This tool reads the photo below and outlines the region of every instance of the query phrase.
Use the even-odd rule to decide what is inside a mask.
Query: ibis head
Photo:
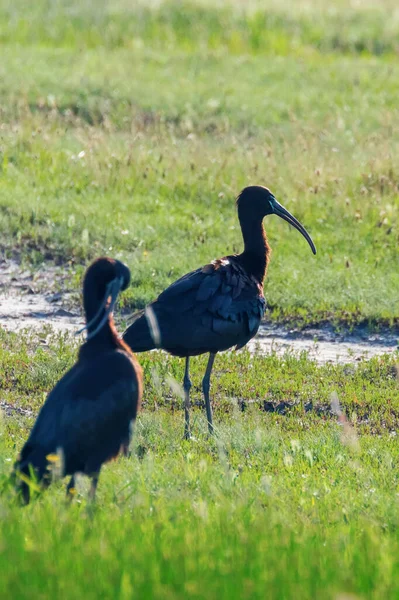
[[[110,284],[115,282],[115,287],[118,287],[118,292],[126,289],[130,282],[130,272],[127,266],[117,260],[105,257],[96,260],[91,264],[86,273],[83,285],[83,293],[84,297],[91,295],[95,297],[100,303],[104,298],[104,296]]]
[[[300,222],[285,208],[280,204],[272,193],[268,188],[261,186],[249,186],[242,190],[237,199],[237,205],[239,218],[241,223],[250,220],[261,220],[268,215],[275,214],[297,229],[305,238],[310,246],[313,254],[316,254],[316,248],[309,234]]]
[[[83,283],[83,300],[87,323],[85,328],[89,333],[88,339],[95,336],[102,328],[111,314],[119,293],[127,288],[130,282],[130,272],[127,266],[117,260],[104,257],[94,261],[87,271]]]

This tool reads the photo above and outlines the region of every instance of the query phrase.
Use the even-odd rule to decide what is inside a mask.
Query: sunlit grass
[[[7,402],[0,432],[0,470],[2,526],[0,530],[0,579],[4,593],[15,598],[30,595],[97,598],[101,595],[165,598],[264,598],[265,588],[270,598],[336,598],[338,593],[378,598],[396,597],[398,566],[398,448],[396,437],[399,391],[394,359],[380,358],[352,368],[335,366],[318,367],[305,357],[250,357],[246,352],[218,356],[212,384],[216,435],[209,439],[198,386],[205,362],[192,360],[194,386],[192,420],[195,441],[183,441],[183,415],[181,399],[174,397],[167,383],[167,375],[181,382],[183,362],[158,352],[139,356],[145,372],[144,407],[136,423],[131,457],[110,463],[102,471],[95,507],[87,504],[88,481],[80,477],[72,507],[65,506],[65,482],[56,482],[27,508],[18,507],[8,482],[8,474],[46,392],[73,361],[76,351],[65,336],[50,338],[38,352],[36,336],[3,334],[0,361],[1,395]],[[345,430],[331,410],[331,394],[335,389],[348,419]],[[264,412],[264,402],[287,405],[285,414]],[[33,411],[30,415],[18,412],[20,408]]]
[[[148,44],[157,48],[179,47],[186,52],[197,52],[198,48],[225,51],[235,55],[244,53],[278,55],[290,54],[305,55],[312,51],[360,54],[395,55],[398,51],[399,18],[393,0],[382,2],[343,3],[315,2],[260,2],[220,1],[216,2],[202,1],[180,2],[172,0],[161,2],[129,2],[118,0],[97,2],[69,0],[65,2],[38,1],[26,11],[25,0],[3,0],[0,9],[1,22],[0,39],[5,43],[56,47],[77,45],[87,48],[130,48]]]
[[[74,71],[74,81],[65,88],[56,82],[58,69],[47,71],[49,79],[40,95],[29,86],[37,83],[33,64],[25,83],[32,103],[44,102],[45,110],[31,113],[25,96],[18,121],[5,122],[2,129],[3,163],[0,187],[0,233],[6,256],[16,255],[36,265],[45,260],[82,265],[98,254],[112,254],[125,260],[134,272],[127,300],[131,306],[142,307],[176,277],[222,254],[241,251],[242,245],[234,204],[235,194],[248,183],[268,184],[276,195],[309,229],[319,251],[315,259],[298,234],[274,217],[265,222],[274,251],[265,290],[275,318],[321,319],[391,321],[399,317],[396,262],[398,237],[397,170],[395,159],[398,144],[394,126],[397,116],[394,67],[381,68],[378,64],[348,61],[344,67],[325,67],[321,61],[298,74],[295,62],[288,60],[278,66],[298,83],[294,96],[287,83],[280,90],[277,68],[253,60],[250,80],[246,63],[236,65],[235,72],[243,75],[239,88],[223,91],[234,71],[225,60],[231,73],[211,62],[198,78],[194,70],[186,87],[170,81],[173,71],[153,61],[142,63],[142,72],[135,69],[129,80],[121,71],[117,97],[104,81],[104,97],[93,91],[83,99],[76,98],[82,76]],[[119,97],[124,86],[126,96],[139,94],[139,87],[150,90],[140,96],[141,108]],[[93,55],[94,65],[88,64],[87,77],[97,72],[101,62]],[[163,75],[166,87],[155,95],[155,84]],[[173,65],[186,73],[187,58]],[[348,86],[337,91],[337,81],[343,76]],[[75,101],[82,116],[72,116]],[[357,88],[349,87],[353,77],[358,79]],[[62,71],[68,67],[67,54],[62,62]],[[325,92],[318,93],[321,76]],[[44,70],[36,65],[38,79]],[[385,84],[384,95],[377,91]],[[99,126],[84,124],[87,119]]]
[[[246,19],[239,6],[211,9],[197,3],[184,8],[164,2],[159,9],[136,8],[126,11],[121,4],[100,5],[92,22],[88,5],[39,4],[32,8],[32,18],[38,19],[38,28],[17,28],[19,37],[3,39],[0,92],[2,107],[0,205],[0,242],[3,253],[34,265],[53,260],[62,266],[72,264],[77,273],[72,286],[78,291],[83,268],[92,257],[108,253],[126,260],[133,272],[132,286],[125,300],[131,308],[143,306],[176,277],[222,254],[241,251],[242,244],[234,206],[234,197],[246,184],[263,183],[308,227],[319,251],[315,259],[298,234],[274,217],[265,221],[274,251],[265,290],[273,319],[317,322],[327,319],[352,323],[366,319],[373,323],[391,323],[399,319],[397,258],[398,234],[398,152],[397,63],[389,54],[381,58],[358,52],[321,51],[316,43],[301,43],[295,51],[271,53],[265,48],[257,50],[205,47],[194,35],[189,45],[164,41],[172,30],[180,41],[183,18],[203,37],[208,18],[229,33],[223,19]],[[140,33],[146,43],[118,44],[107,45],[102,29],[108,23],[113,32],[147,23]],[[379,24],[371,15],[384,15],[382,6],[352,11],[360,31],[369,36],[366,23]],[[292,13],[282,4],[279,18],[294,22],[299,36],[306,35],[302,19],[311,18],[303,6]],[[27,17],[17,6],[3,4],[3,24]],[[99,43],[82,45],[74,38],[62,38],[64,28],[83,38],[95,30]],[[314,14],[315,25],[322,29],[328,10],[323,3]],[[335,15],[345,20],[348,13],[340,4]],[[352,35],[351,30],[339,27],[339,36]],[[159,26],[166,36],[159,35],[150,28]],[[216,29],[215,38],[223,46],[222,36]],[[65,10],[78,21],[65,19]]]

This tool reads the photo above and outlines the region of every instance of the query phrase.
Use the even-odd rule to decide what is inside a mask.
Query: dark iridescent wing
[[[59,421],[59,443],[64,452],[65,456],[77,463],[91,464],[94,471],[97,466],[116,455],[129,434],[130,423],[136,414],[135,406],[138,396],[137,384],[131,380],[119,380],[99,395],[95,401],[83,397],[77,398],[66,403],[61,413]]]
[[[31,451],[35,447],[39,447],[48,452],[52,452],[57,444],[57,436],[59,431],[58,424],[59,415],[62,408],[63,402],[68,401],[69,395],[66,391],[68,387],[69,382],[73,380],[75,375],[78,371],[78,366],[74,365],[60,380],[49,394],[39,413],[33,426],[28,439],[21,452],[20,457],[22,461]]]
[[[263,288],[256,280],[247,274],[235,256],[217,260],[185,276],[173,284],[163,292],[153,304],[155,312],[161,310],[163,314],[184,313],[189,310],[194,316],[212,316],[218,321],[227,321],[234,323],[243,319],[247,320],[249,333],[256,331],[265,309],[265,300],[263,296]],[[221,334],[230,326],[217,321],[214,325],[214,330]]]
[[[49,395],[38,416],[27,442],[22,450],[20,460],[26,460],[33,451],[41,449],[44,454],[56,452],[57,448],[63,449],[66,460],[74,459],[79,456],[79,464],[86,461],[91,454],[101,453],[102,460],[107,460],[102,450],[108,448],[112,439],[116,436],[115,443],[116,447],[125,440],[118,440],[119,433],[128,431],[130,421],[136,414],[140,393],[134,366],[128,357],[118,351],[109,355],[105,354],[82,367],[78,363],[61,379]]]
[[[124,334],[124,339],[134,351],[140,352],[160,347],[180,356],[194,355],[206,352],[216,352],[235,346],[243,346],[254,336],[257,331],[265,309],[265,303],[262,286],[253,277],[249,276],[241,264],[238,256],[228,256],[211,263],[186,275],[171,285],[150,305],[158,324],[160,341],[156,340],[147,321],[146,314],[140,313]]]
[[[198,269],[183,276],[179,279],[173,283],[157,297],[159,298],[156,300],[162,302],[166,300],[168,301],[179,296],[196,288],[201,284],[203,277],[202,273],[202,269]]]

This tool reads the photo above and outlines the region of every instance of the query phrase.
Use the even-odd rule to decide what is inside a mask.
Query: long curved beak
[[[316,254],[316,249],[314,244],[310,236],[306,230],[298,220],[286,209],[273,197],[273,199],[271,202],[273,209],[273,213],[277,215],[284,220],[294,227],[302,234],[309,244],[314,255]]]
[[[116,278],[108,284],[104,298],[96,314],[90,322],[88,323],[81,329],[74,334],[77,335],[90,328],[99,318],[103,310],[105,309],[105,313],[96,328],[87,335],[87,340],[93,338],[102,328],[107,321],[109,316],[113,311],[118,295],[123,285],[123,278]],[[110,298],[108,306],[107,303],[109,298]]]

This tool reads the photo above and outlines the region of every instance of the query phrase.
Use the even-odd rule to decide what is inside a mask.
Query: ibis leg
[[[210,388],[210,379],[213,366],[216,354],[214,353],[210,353],[206,370],[204,377],[202,381],[202,387],[205,400],[206,411],[208,424],[208,429],[210,434],[213,434],[214,431],[213,426],[212,410],[210,402],[209,392]]]
[[[92,503],[95,499],[96,493],[99,477],[100,472],[98,471],[98,472],[93,474],[91,480],[91,485],[89,493],[89,498]]]
[[[130,446],[129,441],[125,441],[121,446],[121,452],[122,456],[126,457],[126,458],[130,457]]]
[[[75,491],[75,475],[72,475],[72,476],[67,486],[66,490],[66,494],[67,500],[71,501],[73,498]]]
[[[184,391],[185,403],[184,407],[185,411],[185,421],[184,438],[189,440],[190,436],[190,416],[189,412],[190,406],[190,391],[192,384],[189,375],[189,357],[186,357],[185,370],[183,385]]]
[[[127,457],[131,457],[132,455],[130,447],[131,440],[132,440],[134,424],[135,424],[135,419],[134,419],[130,422],[129,427],[129,434],[125,441],[122,443],[121,450],[123,456]]]

